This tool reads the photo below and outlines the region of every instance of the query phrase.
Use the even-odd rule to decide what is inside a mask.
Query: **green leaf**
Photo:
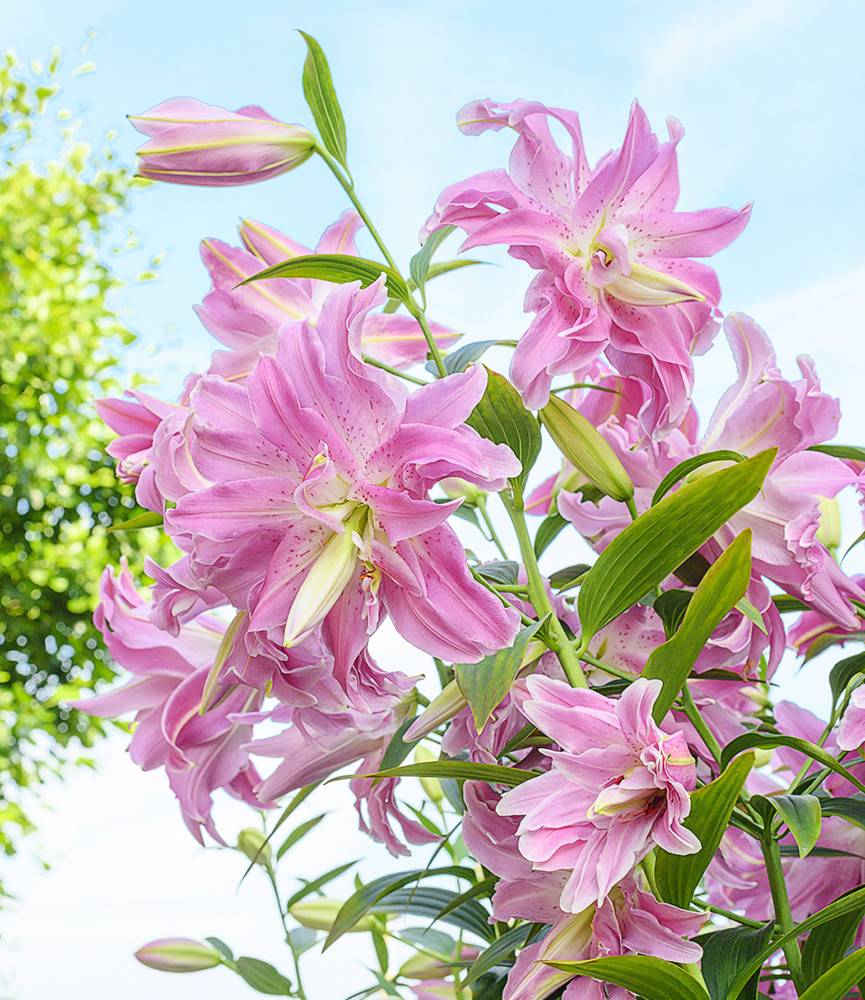
[[[315,38],[304,32],[299,31],[307,44],[308,50],[303,69],[302,84],[305,98],[309,106],[323,143],[326,149],[343,167],[347,167],[347,144],[345,123],[342,111],[336,95],[328,62],[322,48]]]
[[[561,590],[569,587],[586,574],[591,567],[587,564],[576,564],[571,566],[565,567],[552,573],[548,578],[551,587],[556,590]]]
[[[651,506],[655,506],[669,491],[676,484],[701,467],[720,461],[725,461],[738,463],[745,460],[745,456],[735,451],[719,450],[691,457],[680,463],[666,475],[658,486],[652,498]]]
[[[545,623],[546,617],[521,630],[518,634],[512,646],[500,651],[473,664],[454,664],[454,672],[458,687],[470,706],[477,731],[480,735],[489,720],[492,713],[510,690],[525,655],[529,642]]]
[[[865,447],[849,445],[827,444],[811,446],[808,450],[825,454],[841,459],[865,462]]]
[[[527,477],[539,453],[541,445],[540,427],[537,420],[525,407],[516,389],[500,374],[487,368],[488,381],[484,395],[466,421],[481,436],[498,444],[504,444],[510,447],[522,465],[521,473],[510,481],[514,494],[521,498]]]
[[[757,626],[759,630],[768,636],[768,631],[763,617],[761,613],[747,598],[743,597],[735,605],[736,609]]]
[[[698,943],[703,947],[703,955],[700,966],[704,981],[712,1000],[728,1000],[730,986],[736,976],[738,970],[751,960],[769,942],[774,926],[770,920],[762,928],[733,927],[700,936]],[[748,983],[741,1000],[755,1000],[760,979],[756,974]]]
[[[403,737],[414,721],[413,713],[411,711],[408,717],[404,720],[392,737],[382,758],[380,766],[384,768],[396,767],[401,764],[420,740],[406,741]]]
[[[464,371],[470,364],[479,360],[487,350],[497,344],[497,340],[487,340],[466,344],[448,353],[444,359],[445,368],[448,374],[451,374]],[[426,370],[434,375],[438,376],[438,369],[434,361],[428,361],[425,365]]]
[[[774,810],[787,826],[796,841],[800,858],[804,858],[813,850],[821,833],[822,817],[820,801],[816,796],[809,794],[800,795],[784,795],[754,796],[752,800],[758,804],[764,803]]]
[[[467,258],[458,258],[450,260],[432,263],[429,268],[427,275],[427,282],[444,274],[467,267],[485,264],[488,262],[479,260]]]
[[[819,800],[823,816],[835,816],[840,817],[860,827],[865,829],[865,800],[861,799],[844,797],[824,797],[820,796]]]
[[[255,857],[251,860],[240,881],[243,882],[246,877],[255,865],[261,853],[270,842],[277,832],[310,794],[322,783],[318,781],[301,788],[293,797],[285,808],[277,821],[264,840]]]
[[[534,543],[535,558],[539,558],[552,542],[569,523],[564,517],[557,513],[553,513],[544,518],[539,527],[536,533]]]
[[[311,278],[336,283],[360,282],[362,287],[368,286],[384,274],[388,293],[405,302],[409,297],[408,289],[402,279],[386,265],[370,259],[340,254],[308,254],[291,258],[274,265],[244,279],[239,285],[276,278]]]
[[[410,276],[418,290],[423,294],[426,281],[433,256],[441,244],[449,235],[455,231],[456,227],[452,225],[446,225],[436,230],[426,239],[418,252],[411,257],[409,266]]]
[[[157,527],[163,525],[163,516],[155,512],[145,511],[125,521],[113,523],[106,530],[111,533],[116,532],[137,530],[150,527]]]
[[[493,892],[498,881],[497,876],[491,875],[482,879],[463,892],[457,895],[438,912],[434,918],[436,922],[463,904],[480,896],[490,896]]]
[[[837,964],[853,944],[858,928],[865,914],[865,903],[858,908],[812,929],[802,948],[802,973],[805,986],[809,986],[823,974]]]
[[[803,993],[799,993],[799,1000],[843,1000],[848,994],[851,988],[859,982],[865,975],[865,948],[860,948],[844,958],[830,969],[825,972],[810,986]]]
[[[360,776],[370,778],[407,777],[425,777],[450,778],[460,780],[476,780],[513,787],[537,776],[540,772],[499,765],[480,764],[466,761],[450,760],[438,760],[391,768]],[[358,775],[347,775],[330,779],[331,781],[350,780]]]
[[[693,594],[689,591],[675,588],[661,592],[653,603],[653,609],[661,619],[664,629],[666,638],[670,639],[680,627],[689,603]]]
[[[343,904],[323,945],[323,950],[326,950],[368,913],[372,907],[393,891],[428,878],[439,876],[454,876],[474,882],[474,873],[472,869],[456,866],[446,866],[439,868],[419,869],[407,872],[392,873],[378,878],[362,886],[351,896]]]
[[[278,861],[308,833],[312,830],[325,818],[325,814],[321,814],[301,823],[291,832],[278,850],[276,856]]]
[[[829,678],[830,687],[833,699],[833,705],[837,704],[850,682],[859,674],[865,674],[865,651],[843,659],[834,664],[830,671]]]
[[[865,888],[861,888],[847,894],[797,924],[790,930],[782,934],[768,944],[740,971],[731,987],[729,995],[730,1000],[736,1000],[750,979],[776,951],[789,941],[800,937],[806,932],[844,915],[852,913],[865,906]]]
[[[259,959],[243,956],[237,959],[234,965],[234,969],[248,985],[258,992],[269,995],[292,996],[294,991],[291,982],[268,963]]]
[[[648,679],[659,678],[663,685],[653,707],[653,717],[659,724],[671,707],[696,661],[716,627],[747,590],[751,573],[751,532],[747,529],[735,539],[710,567],[687,604],[681,624],[674,635],[650,654],[642,675]]]
[[[581,586],[578,607],[585,645],[603,627],[657,586],[713,535],[733,515],[757,495],[775,455],[773,448],[741,463],[710,474],[686,485],[651,508],[624,529],[602,552]]]
[[[865,786],[853,774],[822,747],[801,738],[780,734],[767,733],[759,731],[745,734],[735,739],[725,747],[722,753],[721,764],[722,768],[726,767],[735,756],[744,750],[753,748],[776,749],[780,747],[787,747],[800,752],[850,781],[856,788],[865,793]]]
[[[476,570],[479,575],[495,583],[510,585],[517,584],[520,565],[512,560],[500,560],[496,561],[490,561],[479,565]]]
[[[294,905],[320,889],[325,885],[337,878],[358,862],[354,860],[340,865],[326,872],[314,879],[306,883],[284,902],[283,906],[286,912]]]
[[[531,924],[522,924],[505,932],[486,949],[479,954],[469,968],[461,985],[467,987],[493,968],[509,959],[524,942],[531,928]]]
[[[624,956],[592,959],[583,961],[561,962],[544,961],[544,964],[559,970],[615,984],[633,992],[648,1000],[708,1000],[708,995],[703,987],[679,966],[661,959],[643,956],[630,955]]]
[[[208,937],[204,940],[213,946],[224,958],[230,962],[234,960],[234,956],[230,947],[220,939],[216,937]]]
[[[809,610],[808,606],[800,600],[785,594],[781,594],[772,596],[772,600],[777,610],[782,614],[803,612]]]
[[[743,756],[711,783],[700,788],[691,795],[691,811],[683,824],[700,840],[701,848],[696,854],[684,856],[670,854],[659,849],[656,856],[655,871],[656,883],[662,900],[684,908],[689,907],[695,890],[718,847],[744,783],[754,764],[754,753]]]
[[[634,495],[634,486],[624,467],[607,441],[581,413],[554,393],[539,413],[539,417],[562,455],[593,484],[605,494],[621,502],[629,501]]]
[[[454,891],[426,886],[413,887],[392,891],[372,907],[369,912],[380,914],[394,913],[421,916],[431,921],[437,920],[474,934],[483,939],[490,940],[494,935],[494,931],[488,921],[489,913],[486,909],[474,900],[462,902],[452,910],[444,912],[447,904],[454,901],[458,896]]]

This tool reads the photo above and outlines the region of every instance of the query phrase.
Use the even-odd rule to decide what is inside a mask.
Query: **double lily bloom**
[[[464,423],[485,390],[486,372],[479,366],[409,393],[389,375],[361,361],[361,338],[367,314],[384,299],[379,283],[364,290],[345,285],[330,294],[315,324],[306,320],[282,328],[274,356],[261,356],[242,386],[214,375],[201,378],[190,395],[189,413],[177,448],[154,456],[156,479],[174,483],[176,506],[165,514],[168,532],[186,554],[190,575],[231,596],[234,606],[249,612],[247,645],[274,640],[291,649],[325,623],[338,658],[352,662],[386,611],[401,634],[424,651],[457,662],[469,662],[511,644],[519,618],[471,577],[462,545],[445,521],[461,501],[434,502],[427,493],[438,481],[453,475],[495,491],[521,468],[510,449],[486,441]]]
[[[525,307],[535,316],[514,353],[510,376],[531,409],[546,404],[553,376],[572,373],[579,379],[603,351],[623,374],[637,376],[649,386],[652,395],[643,415],[645,425],[658,434],[679,423],[689,405],[693,379],[692,355],[709,347],[717,327],[712,317],[721,295],[715,271],[691,258],[710,256],[737,238],[749,220],[750,208],[676,212],[679,187],[676,148],[684,132],[677,121],[669,120],[669,139],[663,143],[655,136],[641,107],[634,103],[622,147],[604,155],[593,168],[587,158],[577,114],[522,99],[505,105],[487,100],[468,103],[457,116],[460,129],[470,135],[508,127],[518,134],[507,170],[490,170],[452,185],[442,192],[424,232],[452,223],[468,234],[462,249],[499,243],[538,272],[527,293]],[[561,149],[551,134],[548,118],[564,128],[572,142],[570,154]]]

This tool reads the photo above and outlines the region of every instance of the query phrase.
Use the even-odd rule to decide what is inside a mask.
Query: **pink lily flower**
[[[504,816],[522,816],[517,832],[520,852],[538,872],[569,872],[560,896],[560,908],[569,913],[578,913],[594,902],[600,905],[612,889],[657,845],[674,854],[690,854],[699,850],[699,841],[682,825],[690,810],[690,795],[696,783],[695,762],[681,733],[665,733],[653,721],[650,713],[661,687],[660,681],[637,679],[616,702],[588,689],[573,689],[562,682],[542,677],[531,677],[525,682],[531,697],[522,704],[522,711],[539,729],[563,747],[561,751],[544,751],[552,763],[550,771],[504,794],[497,810]]]
[[[327,620],[334,634],[333,649],[346,644],[345,662],[352,662],[385,611],[405,638],[429,653],[457,662],[473,661],[512,642],[519,619],[470,576],[461,543],[444,522],[461,501],[434,503],[427,491],[444,477],[456,476],[496,491],[520,468],[510,449],[487,442],[463,423],[485,391],[486,375],[481,366],[440,380],[410,394],[390,376],[361,362],[360,339],[366,316],[383,299],[379,283],[364,290],[345,285],[330,294],[316,325],[307,320],[282,329],[275,356],[261,356],[244,386],[206,375],[191,392],[189,417],[180,449],[191,468],[165,524],[176,543],[189,554],[192,575],[225,593],[234,606],[250,611],[248,642],[260,641],[277,629],[286,648],[296,646]],[[156,474],[173,459],[167,450],[155,462]]]
[[[854,690],[850,698],[849,704],[841,720],[837,736],[837,743],[840,749],[851,751],[859,749],[865,742],[865,690],[860,686]]]
[[[717,328],[711,318],[721,295],[715,271],[691,258],[710,256],[739,236],[749,218],[750,208],[675,212],[679,192],[676,147],[684,132],[676,120],[668,119],[669,141],[659,142],[639,104],[634,103],[622,147],[603,156],[593,168],[588,164],[577,113],[522,100],[503,105],[486,99],[468,104],[458,113],[458,126],[468,135],[509,127],[517,133],[508,171],[493,170],[454,184],[443,191],[425,228],[427,232],[451,223],[468,233],[463,248],[507,243],[510,254],[539,271],[526,296],[526,309],[536,315],[514,354],[511,377],[530,408],[546,404],[553,375],[585,372],[602,351],[623,374],[639,376],[651,389],[652,403],[644,424],[657,433],[680,423],[689,405],[693,378],[691,355],[707,348]],[[570,155],[557,146],[547,125],[550,117],[566,128],[572,144]]]
[[[256,105],[245,106],[234,112],[189,98],[172,98],[129,120],[137,130],[150,138],[138,151],[140,176],[166,182],[204,186],[224,186],[254,183],[286,172],[298,166],[313,154],[315,138],[304,127],[283,123]]]
[[[244,220],[239,229],[243,247],[235,247],[215,239],[203,240],[200,254],[211,278],[212,287],[196,311],[207,330],[230,349],[214,355],[210,371],[232,379],[242,378],[250,372],[259,353],[275,354],[277,333],[286,323],[304,320],[316,321],[333,286],[328,282],[312,279],[271,279],[237,287],[240,282],[266,268],[294,257],[314,253],[360,255],[354,238],[364,223],[356,212],[348,210],[325,230],[314,251],[269,226],[253,220]],[[386,313],[378,311],[367,314],[361,333],[361,351],[393,367],[407,368],[426,359],[428,347],[416,319],[403,313]],[[463,335],[434,321],[430,326],[438,345],[445,351]]]
[[[854,630],[844,630],[833,619],[818,611],[809,610],[802,613],[787,633],[788,644],[800,656],[814,656],[825,647],[832,646],[843,647],[848,640],[861,639],[865,635],[861,627]],[[851,577],[852,582],[860,587],[865,587],[865,575],[859,574]]]
[[[176,411],[177,407],[137,390],[126,390],[127,399],[109,397],[95,401],[96,411],[102,420],[119,435],[106,448],[107,453],[116,460],[117,477],[124,483],[137,483],[150,458],[154,434],[161,421]]]
[[[103,574],[94,622],[103,635],[109,654],[135,676],[126,685],[102,695],[72,704],[78,710],[109,719],[134,711],[136,726],[129,748],[132,760],[144,770],[164,767],[188,829],[201,844],[204,829],[218,842],[223,843],[212,818],[212,794],[221,788],[257,808],[267,808],[270,803],[253,792],[260,779],[243,747],[251,733],[250,727],[234,721],[235,714],[250,711],[259,706],[262,697],[251,689],[221,687],[215,694],[215,706],[203,716],[199,714],[205,682],[225,630],[226,622],[206,613],[183,625],[176,638],[162,631],[150,620],[150,605],[137,591],[126,565],[117,576],[108,567]]]
[[[759,496],[729,520],[710,547],[712,556],[746,528],[753,530],[753,570],[852,632],[859,627],[850,599],[865,600],[865,591],[843,572],[817,536],[823,499],[833,497],[843,488],[856,485],[857,473],[844,461],[808,449],[835,436],[840,416],[838,401],[823,392],[810,359],[798,359],[802,378],[790,382],[780,375],[772,347],[764,331],[745,314],[731,314],[723,325],[738,367],[738,381],[723,395],[703,437],[698,440],[695,422],[690,416],[662,442],[648,441],[634,412],[619,412],[599,427],[634,480],[637,510],[647,510],[660,479],[687,457],[725,448],[750,456],[773,446],[779,450]],[[558,496],[558,510],[600,550],[630,521],[622,505],[603,497],[597,504],[584,501],[577,495],[563,490]]]

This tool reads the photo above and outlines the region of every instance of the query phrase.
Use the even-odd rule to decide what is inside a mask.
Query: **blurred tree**
[[[116,360],[112,351],[134,339],[108,303],[118,281],[104,263],[106,238],[134,183],[127,171],[113,163],[109,139],[100,153],[79,138],[79,126],[68,111],[57,109],[59,55],[25,73],[11,53],[0,64],[0,490],[0,851],[13,854],[18,836],[32,827],[25,808],[37,785],[83,752],[103,732],[100,722],[63,707],[64,702],[114,673],[90,620],[102,566],[126,555],[135,568],[143,552],[159,544],[156,532],[140,531],[132,538],[106,532],[105,525],[128,518],[135,505],[128,489],[117,484],[103,446],[110,437],[94,414],[91,399],[116,391],[109,374]]]

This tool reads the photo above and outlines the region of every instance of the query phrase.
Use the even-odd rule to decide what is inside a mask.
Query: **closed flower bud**
[[[135,952],[136,959],[144,965],[157,970],[166,972],[187,973],[201,971],[220,965],[222,961],[220,953],[207,944],[191,939],[178,937],[155,940],[143,946]]]
[[[272,861],[272,853],[270,845],[266,841],[265,835],[260,831],[254,828],[245,828],[238,833],[237,847],[249,860],[268,868]]]
[[[626,471],[610,446],[590,422],[566,402],[552,394],[549,401],[539,414],[541,420],[564,457],[588,479],[608,496],[621,502],[627,502],[633,498],[634,486]]]
[[[445,686],[424,711],[412,724],[406,732],[404,739],[409,742],[420,739],[451,719],[467,706],[467,702],[454,679]]]
[[[440,781],[433,777],[420,777],[420,783],[424,791],[430,800],[434,802],[442,801],[443,793]],[[427,747],[421,746],[417,746],[414,752],[414,759],[416,763],[425,763],[434,761],[438,759],[438,755]]]
[[[326,931],[330,931],[339,912],[343,905],[343,901],[327,897],[302,900],[289,908],[288,912],[299,924],[311,929]],[[350,928],[350,932],[366,932],[372,930],[375,926],[375,920],[370,914],[362,918]]]
[[[175,183],[208,186],[240,185],[260,181],[293,169],[312,155],[315,145],[314,136],[305,128],[279,121],[257,106],[247,106],[233,112],[189,98],[176,98],[164,102],[140,115],[129,117],[133,127],[151,138],[138,150],[140,175],[147,178]]]
[[[457,477],[450,477],[442,480],[439,484],[446,496],[452,499],[463,499],[470,504],[476,505],[484,496],[484,492],[465,480]]]
[[[398,973],[400,977],[418,980],[433,980],[447,977],[454,972],[454,963],[433,957],[433,955],[417,953],[406,960],[400,968]],[[479,953],[477,949],[467,946],[460,947],[459,959],[454,960],[463,963],[473,961]]]
[[[819,497],[819,525],[816,536],[817,540],[833,553],[838,548],[842,541],[840,506],[837,500],[833,498]]]

